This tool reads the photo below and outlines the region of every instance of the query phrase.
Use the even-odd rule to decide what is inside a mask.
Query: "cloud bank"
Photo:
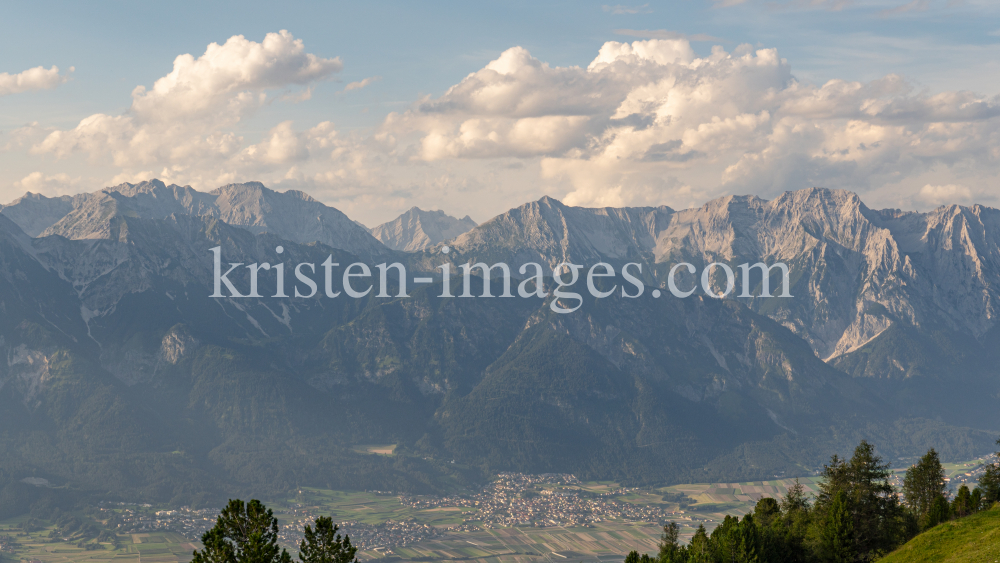
[[[307,53],[302,41],[285,31],[268,34],[260,43],[236,35],[221,45],[212,43],[201,56],[180,55],[171,72],[149,87],[135,87],[130,110],[118,115],[94,114],[67,130],[54,130],[35,124],[14,132],[7,148],[65,159],[79,153],[119,171],[106,183],[155,177],[208,190],[225,182],[258,179],[278,188],[300,188],[370,224],[386,219],[415,204],[483,218],[547,193],[570,204],[587,206],[660,205],[687,207],[727,193],[754,193],[769,198],[785,190],[816,186],[856,190],[874,205],[925,208],[949,201],[997,203],[993,194],[1000,149],[1000,98],[961,91],[930,93],[918,90],[894,73],[867,83],[837,80],[815,85],[796,80],[791,64],[772,49],[742,45],[729,52],[719,46],[700,56],[685,37],[666,32],[651,40],[603,43],[587,66],[553,66],[514,46],[438,95],[415,100],[407,110],[388,114],[380,126],[367,132],[339,133],[317,107],[314,123],[282,121],[254,139],[243,139],[239,127],[266,104],[291,100],[306,104],[312,89],[342,70],[341,60]],[[80,182],[56,167],[17,183],[63,192]],[[375,87],[373,77],[348,84],[344,91]]]
[[[791,67],[774,49],[756,49],[744,44],[730,53],[716,46],[709,56],[698,57],[684,38],[630,42],[606,42],[588,67],[551,67],[522,48],[512,48],[435,99],[422,100],[406,113],[388,118],[386,127],[394,132],[419,134],[417,157],[429,163],[446,159],[538,159],[541,177],[566,186],[565,202],[577,205],[622,205],[666,202],[684,205],[725,193],[755,193],[770,197],[782,191],[816,185],[868,191],[945,171],[971,176],[979,183],[990,181],[1000,152],[1000,98],[959,91],[931,95],[915,91],[901,76],[892,75],[867,83],[832,80],[822,85],[803,84],[794,78]],[[916,202],[928,202],[928,194],[914,181],[907,197]]]

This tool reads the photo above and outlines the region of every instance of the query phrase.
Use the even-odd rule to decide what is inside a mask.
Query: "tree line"
[[[203,534],[201,540],[204,548],[194,551],[192,563],[292,563],[292,558],[287,551],[278,545],[278,522],[271,509],[267,509],[259,500],[251,500],[249,504],[237,499],[230,501],[220,514],[214,527]],[[298,558],[301,563],[359,563],[355,555],[358,548],[351,544],[349,536],[341,536],[331,517],[320,517],[315,520],[315,528],[308,524],[304,528],[304,538],[300,544]]]
[[[963,484],[949,503],[944,470],[936,451],[932,449],[905,473],[901,498],[891,483],[891,471],[867,441],[861,441],[848,461],[835,454],[824,468],[818,494],[812,499],[808,498],[802,485],[797,480],[780,502],[772,498],[760,498],[752,512],[740,518],[727,515],[721,524],[709,534],[701,524],[687,545],[680,545],[678,524],[671,522],[665,525],[658,554],[653,556],[630,552],[625,563],[840,563],[872,561],[890,552],[921,532],[954,518],[960,518],[990,507],[1000,501],[1000,464],[990,464],[973,491]]]

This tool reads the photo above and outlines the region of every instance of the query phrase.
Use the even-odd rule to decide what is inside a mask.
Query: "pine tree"
[[[983,502],[982,491],[979,487],[975,487],[970,496],[970,502],[971,512],[977,512],[982,509]]]
[[[712,551],[712,560],[729,562],[736,561],[739,536],[738,524],[740,519],[726,514],[723,520],[711,533],[709,544]]]
[[[755,505],[753,513],[755,520],[759,526],[766,527],[770,527],[772,523],[780,514],[780,508],[778,503],[775,499],[768,497],[763,497]]]
[[[863,440],[857,447],[851,459],[846,462],[835,456],[825,468],[819,494],[814,505],[810,540],[816,550],[823,543],[834,500],[841,491],[846,495],[853,526],[854,552],[861,558],[870,559],[889,552],[905,540],[904,513],[894,488],[890,481],[891,471],[888,464],[875,454],[874,446]]]
[[[339,527],[335,525],[330,517],[318,517],[315,522],[315,531],[308,523],[304,529],[304,539],[300,545],[299,559],[304,563],[357,563],[358,561],[355,556],[357,548],[351,545],[349,536],[342,537],[338,532]]]
[[[848,491],[853,508],[856,546],[858,551],[862,556],[870,558],[877,553],[888,553],[900,542],[900,527],[902,511],[898,496],[890,480],[891,474],[889,464],[883,463],[881,458],[875,454],[874,446],[863,440],[856,449],[848,465],[852,489]]]
[[[806,510],[810,507],[805,494],[805,487],[800,483],[797,477],[794,485],[787,490],[786,494],[783,498],[780,506],[782,513],[789,513],[802,510]]]
[[[926,517],[926,528],[931,528],[941,523],[948,521],[950,517],[950,508],[947,499],[942,495],[937,497],[936,497],[931,506]]]
[[[752,514],[746,514],[737,527],[738,540],[735,542],[736,550],[735,562],[739,563],[764,563],[763,552],[763,544],[761,534],[759,529],[756,525]]]
[[[856,557],[853,519],[849,505],[849,498],[846,492],[842,490],[837,492],[831,503],[823,529],[819,555],[823,561],[834,563],[849,563],[855,561]]]
[[[951,510],[955,517],[960,518],[972,513],[973,512],[971,500],[971,494],[969,488],[964,483],[959,489],[952,503]]]
[[[995,503],[1000,501],[1000,463],[988,464],[985,472],[979,481],[979,485],[982,490],[984,508],[989,508]],[[1000,439],[998,439],[996,444],[1000,445]],[[997,456],[1000,457],[1000,452],[997,452]]]
[[[820,510],[831,505],[834,497],[836,496],[837,492],[848,489],[849,483],[846,462],[835,454],[831,458],[830,465],[824,465],[823,478],[819,485],[819,491],[816,498],[816,508]]]
[[[681,560],[681,548],[679,540],[679,526],[674,522],[670,522],[663,527],[663,532],[660,543],[658,559],[660,563],[679,563]]]
[[[979,485],[983,492],[983,500],[986,508],[991,507],[993,503],[1000,502],[1000,465],[995,464],[987,468],[980,480]]]
[[[936,504],[939,497],[943,498],[945,490],[945,473],[936,451],[932,448],[922,457],[918,463],[908,469],[904,478],[903,489],[907,504],[916,515],[922,527],[931,527],[928,517],[930,509]]]
[[[789,488],[780,503],[780,515],[771,525],[775,535],[777,556],[775,560],[790,563],[799,563],[809,560],[809,555],[806,546],[806,541],[812,517],[804,486],[796,479],[795,484]]]
[[[703,524],[699,524],[699,526],[692,538],[687,548],[688,560],[689,563],[710,563],[714,561],[711,550],[710,541]]]
[[[230,500],[228,505],[220,514],[214,527],[202,536],[203,549],[194,551],[192,563],[292,563],[288,552],[278,546],[278,523],[271,510],[266,508],[259,500],[251,500],[249,504],[237,499]]]

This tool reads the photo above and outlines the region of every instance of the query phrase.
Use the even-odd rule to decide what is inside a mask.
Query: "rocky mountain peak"
[[[381,255],[386,249],[380,242],[338,210],[325,205],[300,191],[276,192],[257,182],[224,185],[208,193],[200,192],[188,186],[168,185],[157,179],[136,183],[124,183],[92,193],[60,198],[31,197],[23,198],[0,210],[32,237],[58,235],[72,239],[119,239],[120,228],[111,220],[115,217],[135,217],[149,219],[165,219],[173,215],[206,216],[216,218],[254,233],[269,232],[295,242],[305,243],[318,242],[364,256]]]
[[[211,195],[222,195],[228,193],[247,193],[249,192],[258,193],[272,192],[272,190],[268,189],[264,184],[258,181],[248,181],[250,182],[236,183],[232,183],[221,186],[209,192]]]
[[[666,225],[674,211],[668,207],[612,208],[587,208],[567,206],[551,197],[546,196],[534,202],[527,203],[495,217],[456,239],[453,245],[463,256],[488,254],[495,255],[502,248],[512,266],[527,261],[534,261],[552,268],[561,261],[574,260],[578,263],[582,260],[652,258],[656,233]]]
[[[308,194],[304,192],[297,190],[288,190],[283,193],[287,195],[285,196],[294,197],[309,202],[315,203],[319,203],[318,201]]]
[[[127,197],[131,197],[140,194],[154,194],[158,191],[167,189],[166,184],[158,179],[151,179],[134,184],[126,182],[115,186],[104,188],[102,191],[106,193],[115,192],[119,193]]]
[[[241,184],[230,184],[211,191],[214,196],[214,215],[227,223],[244,228],[254,233],[269,232],[295,242],[305,243],[318,242],[360,255],[371,256],[383,254],[387,249],[363,227],[354,222],[343,213],[316,200],[299,191],[279,192],[270,189],[259,182],[249,182]]]
[[[374,236],[389,248],[410,252],[417,252],[454,238],[478,226],[468,215],[461,219],[450,216],[439,210],[426,211],[414,206],[395,219],[370,230]]]
[[[38,193],[27,192],[25,195],[5,206],[0,206],[0,213],[17,224],[25,233],[32,237],[37,236],[68,213],[73,208],[74,196],[63,196],[50,198]]]

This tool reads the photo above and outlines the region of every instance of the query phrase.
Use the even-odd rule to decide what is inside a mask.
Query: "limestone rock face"
[[[242,184],[230,184],[212,191],[211,195],[216,196],[213,215],[228,224],[244,228],[256,234],[267,232],[292,241],[302,243],[318,242],[362,256],[376,256],[385,253],[385,247],[363,228],[337,209],[324,205],[303,192],[292,190],[281,193],[268,189],[258,182],[249,182]]]
[[[976,205],[970,208],[950,206],[923,213],[868,209],[855,193],[812,188],[788,193],[769,202],[753,197],[728,197],[676,215],[669,228],[657,236],[656,260],[660,262],[693,261],[787,263],[792,270],[793,298],[776,300],[752,299],[749,306],[767,314],[806,340],[820,357],[828,360],[859,348],[896,322],[919,328],[929,323],[942,323],[949,328],[979,338],[995,325],[997,289],[993,282],[1000,273],[1000,211]]]
[[[47,266],[75,285],[91,311],[105,311],[122,295],[145,291],[164,266],[133,257],[128,245],[109,246],[99,241],[127,242],[140,237],[151,248],[177,236],[173,231],[153,232],[133,219],[167,220],[185,225],[190,218],[220,221],[255,235],[265,233],[300,244],[316,242],[368,259],[396,250],[414,253],[412,267],[432,271],[441,260],[436,250],[446,243],[455,250],[448,258],[458,264],[468,261],[507,262],[516,274],[519,264],[536,261],[549,271],[563,261],[581,264],[639,262],[662,288],[672,265],[688,261],[699,270],[714,261],[728,264],[737,275],[737,287],[729,296],[776,320],[807,342],[817,356],[830,361],[858,349],[891,327],[940,327],[979,339],[996,325],[1000,256],[1000,211],[982,206],[946,206],[924,213],[869,209],[854,192],[816,188],[788,192],[770,201],[753,196],[726,196],[697,208],[676,211],[668,207],[574,208],[548,197],[516,207],[478,226],[468,217],[457,219],[438,211],[411,210],[370,232],[340,212],[299,191],[275,192],[257,182],[227,185],[208,193],[153,180],[136,184],[127,183],[88,194],[50,198],[30,193],[0,209],[0,216],[15,223],[28,237],[36,237],[31,252],[44,256]],[[790,270],[792,299],[741,298],[740,263],[786,264]],[[49,235],[95,243],[67,254]],[[685,287],[695,286],[697,279],[681,275]],[[776,294],[778,277],[773,275],[771,290]],[[196,256],[205,249],[193,249],[186,254]],[[107,288],[97,293],[95,283]],[[760,294],[756,284],[749,293]]]
[[[668,207],[614,208],[580,208],[567,206],[549,196],[537,201],[525,204],[496,217],[457,238],[452,245],[462,256],[505,255],[514,263],[534,261],[552,268],[561,262],[574,260],[578,263],[602,259],[652,259],[656,241],[656,235],[668,226],[674,211]]]
[[[395,219],[371,229],[372,234],[385,245],[394,250],[413,252],[424,250],[443,242],[450,240],[475,228],[477,224],[469,216],[459,219],[450,216],[439,210],[427,211],[414,207]]]
[[[533,261],[552,267],[565,260],[585,265],[599,260],[644,262],[652,266],[657,280],[663,286],[671,265],[686,261],[700,269],[713,261],[729,264],[737,275],[737,286],[730,299],[741,293],[738,264],[783,262],[789,266],[793,299],[744,299],[747,305],[786,326],[809,343],[818,356],[828,361],[858,348],[895,324],[919,327],[935,322],[979,338],[995,325],[998,292],[994,281],[1000,277],[1000,211],[982,206],[946,206],[924,213],[869,209],[855,193],[817,188],[788,192],[770,202],[754,196],[730,196],[710,201],[700,208],[675,211],[668,208],[572,208],[548,197],[515,208],[458,237],[453,243],[457,261],[488,259],[516,264]],[[777,290],[772,277],[772,294]]]
[[[16,223],[27,234],[32,237],[38,236],[49,227],[70,212],[74,206],[74,197],[66,196],[52,198],[29,192],[23,196],[7,205],[0,205],[0,213]]]
[[[305,244],[318,242],[362,256],[377,256],[386,252],[386,248],[362,227],[338,210],[322,204],[301,191],[276,192],[257,182],[225,185],[207,194],[191,188],[165,184],[157,179],[136,184],[126,183],[88,194],[59,198],[48,198],[30,193],[0,210],[32,237],[58,235],[75,240],[88,239],[107,239],[112,236],[114,217],[133,217],[147,219],[165,219],[173,215],[184,215],[212,217],[256,234],[267,232],[288,240]]]

